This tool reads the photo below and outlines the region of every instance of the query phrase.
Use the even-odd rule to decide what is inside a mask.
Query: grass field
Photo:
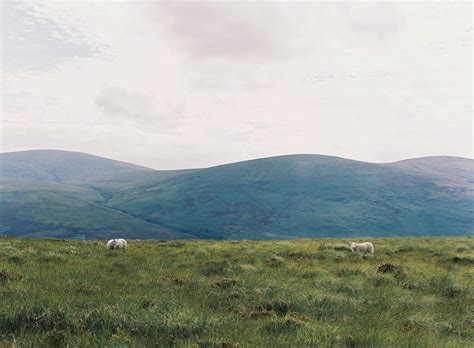
[[[245,347],[249,346],[390,347],[473,347],[474,304],[473,300],[474,258],[474,239],[470,237],[448,238],[389,238],[371,239],[375,246],[375,255],[350,253],[348,239],[316,239],[283,241],[129,241],[129,250],[107,252],[104,241],[80,241],[45,239],[19,239],[2,237],[0,241],[0,347],[60,346],[107,347],[134,346]]]

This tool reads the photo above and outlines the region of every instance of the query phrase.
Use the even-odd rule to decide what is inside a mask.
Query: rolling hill
[[[115,161],[91,155],[75,152],[69,152],[53,150],[33,150],[1,154],[1,163],[0,172],[2,178],[17,179],[44,182],[58,182],[77,183],[81,184],[111,179],[117,176],[124,176],[138,173],[142,174],[155,172],[154,170],[147,168],[123,162]]]
[[[85,154],[48,150],[38,150],[13,153],[0,154],[0,178],[2,182],[0,205],[0,234],[67,237],[72,238],[104,238],[119,234],[128,238],[167,238],[264,239],[333,236],[471,235],[474,231],[473,225],[474,217],[474,160],[454,157],[429,157],[384,164],[369,163],[322,155],[297,155],[266,158],[201,169],[178,171],[160,171]]]
[[[456,157],[440,156],[433,157],[428,157],[399,161],[391,164],[391,166],[407,170],[407,171],[420,174],[424,176],[432,177],[441,185],[460,189],[462,191],[466,190],[469,194],[474,194],[474,161],[470,159]]]
[[[168,239],[185,238],[193,238],[192,236],[157,225],[106,206],[111,185],[117,193],[129,186],[134,187],[151,179],[155,181],[178,174],[184,171],[159,171],[123,162],[111,160],[82,153],[52,150],[35,150],[0,154],[0,234],[90,239],[97,238],[112,238],[118,234],[138,238]]]
[[[192,236],[155,225],[144,220],[110,208],[102,204],[104,197],[97,191],[89,188],[58,183],[34,183],[26,181],[5,181],[1,183],[0,196],[0,234],[42,237],[52,237],[90,239],[102,239],[115,238],[117,234],[131,236],[142,239],[154,238],[159,239],[192,238]]]
[[[255,160],[215,167],[160,181],[146,189],[132,190],[125,195],[111,198],[110,205],[159,224],[207,238],[247,238],[251,239],[308,237],[315,236],[384,235],[435,235],[472,233],[473,209],[473,197],[469,194],[470,184],[463,188],[450,186],[446,180],[442,186],[439,177],[411,171],[395,166],[360,162],[335,157],[314,155],[294,155]]]
[[[91,186],[99,183],[106,186],[110,184],[131,184],[139,182],[144,182],[148,179],[153,178],[153,179],[177,175],[186,172],[185,170],[169,170],[159,171],[145,167],[92,155],[76,152],[53,150],[33,150],[29,151],[25,151],[6,153],[0,154],[0,179],[27,180],[34,182],[56,182],[74,184],[85,186]]]

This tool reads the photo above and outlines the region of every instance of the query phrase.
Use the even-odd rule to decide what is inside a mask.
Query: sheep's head
[[[110,244],[110,249],[115,249],[119,247],[119,243],[118,241],[114,239]]]
[[[351,250],[354,250],[355,246],[356,248],[356,243],[354,242],[352,242],[351,245]]]

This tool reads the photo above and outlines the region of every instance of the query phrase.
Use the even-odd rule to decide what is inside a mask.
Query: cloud
[[[385,3],[365,3],[350,4],[314,2],[303,3],[279,2],[168,2],[157,4],[148,4],[144,9],[149,19],[164,26],[165,30],[160,36],[171,36],[173,43],[184,49],[192,59],[203,59],[248,62],[292,59],[299,56],[305,56],[327,50],[330,46],[337,48],[346,45],[360,45],[372,40],[381,41],[389,38],[402,29],[404,21],[402,16],[395,4]]]
[[[63,60],[85,57],[99,56],[100,48],[88,38],[70,26],[65,26],[41,14],[41,6],[26,2],[8,2],[1,2],[2,18],[2,68],[25,70],[41,70],[50,69]]]
[[[369,71],[360,70],[358,71],[340,73],[327,71],[314,74],[307,77],[303,79],[304,82],[313,83],[325,82],[332,81],[338,81],[343,82],[347,80],[356,79],[366,79],[387,78],[391,77],[391,74],[385,71],[373,69]]]
[[[2,110],[2,146],[5,151],[33,148],[61,148],[93,153],[164,169],[207,166],[252,158],[292,153],[320,153],[371,161],[389,161],[403,158],[444,153],[461,156],[472,156],[472,53],[471,4],[419,3],[363,4],[304,2],[241,2],[237,3],[197,2],[56,2],[37,0],[23,5],[33,7],[21,28],[31,28],[27,33],[15,29],[15,20],[22,21],[25,15],[18,12],[9,22],[12,47],[1,52],[20,68],[1,67],[4,93]],[[76,50],[82,42],[88,47],[105,48],[99,55],[79,55]],[[39,41],[41,50],[20,50]],[[21,70],[35,64],[53,69]],[[42,36],[35,42],[34,30]]]
[[[57,98],[50,96],[36,96],[23,92],[21,93],[6,93],[2,94],[2,109],[8,113],[15,113],[26,112],[32,109],[37,108],[42,106],[47,108],[58,104]]]
[[[100,90],[95,99],[95,105],[107,115],[117,117],[122,117],[140,123],[148,125],[153,125],[158,123],[162,125],[165,124],[169,127],[178,125],[185,116],[185,107],[183,102],[179,103],[169,101],[165,102],[160,102],[155,96],[133,92],[121,87],[113,86],[105,86]]]
[[[352,31],[358,35],[371,38],[375,38],[379,40],[386,39],[398,32],[401,28],[403,24],[403,17],[397,9],[395,5],[390,3],[359,3],[355,4],[346,4],[346,6],[341,7],[342,12],[346,15],[346,24]]]
[[[167,2],[156,5],[151,5],[146,9],[151,19],[164,23],[168,31],[187,51],[194,59],[246,59],[253,60],[264,59],[285,58],[292,54],[297,43],[293,40],[298,39],[296,29],[301,29],[293,24],[298,21],[297,15],[301,12],[294,12],[295,8],[288,9],[289,4],[256,2],[251,3],[241,2]],[[299,20],[301,24],[302,16]]]

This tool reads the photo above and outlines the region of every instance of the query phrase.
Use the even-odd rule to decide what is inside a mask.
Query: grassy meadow
[[[349,239],[311,239],[286,241],[129,241],[129,250],[107,251],[104,241],[81,241],[0,237],[0,347],[76,346],[80,347],[173,346],[206,347],[290,347],[306,346],[331,347],[474,347],[474,266],[474,241],[473,237],[427,238],[374,238],[375,255],[355,254],[349,250]]]

